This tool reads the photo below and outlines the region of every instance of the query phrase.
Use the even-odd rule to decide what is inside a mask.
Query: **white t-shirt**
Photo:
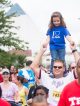
[[[57,106],[60,96],[61,93],[65,85],[66,85],[73,80],[74,80],[74,77],[72,73],[70,72],[66,77],[58,78],[59,79],[54,78],[50,78],[48,74],[47,74],[43,71],[41,71],[41,84],[49,89],[49,93],[48,102],[54,105],[55,106]]]

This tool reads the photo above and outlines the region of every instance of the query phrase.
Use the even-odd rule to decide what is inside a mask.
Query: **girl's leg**
[[[64,61],[65,63],[65,49],[59,49],[58,52],[59,59]]]
[[[51,55],[51,62],[50,73],[53,73],[53,68],[54,60],[59,59],[58,56],[57,50],[52,50],[50,51]]]

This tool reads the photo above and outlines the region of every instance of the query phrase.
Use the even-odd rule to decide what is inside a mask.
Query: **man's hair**
[[[49,89],[41,85],[40,85],[36,87],[34,91],[34,96],[36,96],[36,94],[37,90],[38,90],[42,89],[46,94],[47,96],[49,92]]]
[[[29,60],[27,61],[26,62],[26,66],[29,66],[33,63],[31,62],[33,61]]]
[[[0,86],[0,99],[2,95],[2,90]]]
[[[65,68],[65,66],[66,66],[64,61],[62,60],[56,59],[58,60],[54,60],[54,64],[56,62],[61,62]]]

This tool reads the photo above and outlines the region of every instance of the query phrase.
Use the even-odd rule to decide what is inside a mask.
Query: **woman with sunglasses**
[[[46,47],[42,45],[40,50],[34,60],[31,66],[35,73],[38,78],[39,76],[39,74],[41,74],[41,84],[49,89],[49,95],[48,99],[49,103],[55,105],[53,106],[57,106],[60,96],[60,95],[62,91],[62,90],[65,86],[66,85],[74,79],[73,75],[74,74],[70,73],[65,77],[64,78],[65,64],[62,60],[55,60],[54,62],[53,71],[52,69],[54,77],[53,78],[49,77],[49,75],[42,70],[41,69],[41,73],[40,73],[40,69],[39,66],[42,56],[46,50],[47,48]]]
[[[2,98],[7,101],[12,105],[10,106],[18,106],[18,89],[17,85],[9,81],[10,73],[11,72],[7,69],[3,69],[2,72],[3,82],[1,83],[0,84],[2,91]]]

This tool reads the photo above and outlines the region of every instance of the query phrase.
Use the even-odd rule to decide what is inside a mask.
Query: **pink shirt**
[[[2,82],[0,85],[1,85],[2,93],[2,98],[8,101],[14,101],[14,97],[15,93],[19,90],[18,89],[17,85],[11,82],[10,82],[9,86],[6,90],[4,87]]]

